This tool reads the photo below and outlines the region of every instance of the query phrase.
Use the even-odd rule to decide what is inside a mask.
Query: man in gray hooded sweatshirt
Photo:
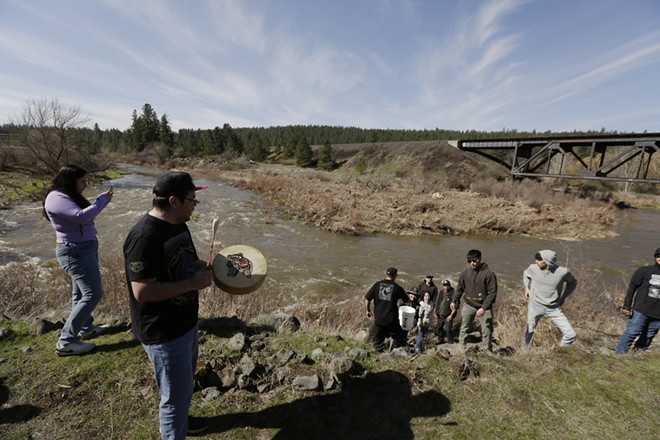
[[[535,255],[535,263],[531,264],[523,273],[523,282],[525,289],[525,295],[529,302],[528,307],[527,329],[525,335],[525,344],[527,348],[531,348],[536,327],[542,316],[544,315],[551,319],[556,326],[562,331],[563,335],[560,346],[567,346],[572,344],[576,337],[576,333],[560,308],[568,296],[573,293],[577,285],[577,281],[567,268],[557,265],[557,254],[551,250],[542,250]]]

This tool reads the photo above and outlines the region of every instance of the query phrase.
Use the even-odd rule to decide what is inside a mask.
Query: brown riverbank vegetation
[[[405,235],[438,234],[461,235],[524,234],[542,237],[586,239],[613,235],[617,217],[613,194],[605,188],[592,188],[587,192],[563,183],[530,180],[512,181],[503,167],[457,150],[445,142],[415,142],[365,145],[337,146],[334,152],[338,165],[331,171],[297,167],[278,163],[246,163],[241,167],[214,160],[171,160],[168,166],[187,169],[222,179],[233,185],[260,193],[273,208],[284,215],[329,231],[352,234],[381,233]]]

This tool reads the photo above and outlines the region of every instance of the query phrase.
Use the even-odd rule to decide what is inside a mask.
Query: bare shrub
[[[7,146],[0,146],[0,171],[4,171],[8,169],[15,164],[16,160],[11,147]]]
[[[94,313],[96,318],[101,321],[110,321],[117,320],[126,321],[130,320],[130,312],[128,304],[128,287],[127,289],[124,267],[123,255],[100,255],[101,273],[104,291],[104,296],[96,308]]]
[[[456,174],[451,174],[447,176],[446,181],[447,188],[451,189],[455,189],[461,191],[467,190],[467,184],[464,177]]]
[[[476,192],[508,200],[520,201],[533,208],[540,208],[545,205],[550,205],[565,206],[574,205],[579,200],[577,196],[560,191],[556,191],[549,185],[539,182],[531,180],[522,180],[524,181],[511,180],[499,181],[494,178],[485,178],[474,181],[470,185],[470,189]],[[602,196],[594,199],[596,200],[603,201]]]
[[[585,198],[607,202],[611,201],[613,188],[605,182],[592,181],[594,182],[588,182],[581,185],[577,188],[577,195],[581,198]]]
[[[12,318],[21,317],[30,317],[43,312],[43,300],[39,294],[39,280],[42,270],[39,266],[32,263],[20,263],[12,262],[0,267],[0,308],[5,316]],[[20,277],[21,282],[17,282]]]

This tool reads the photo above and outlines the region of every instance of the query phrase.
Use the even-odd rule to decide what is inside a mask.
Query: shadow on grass
[[[120,341],[115,343],[98,345],[96,346],[95,351],[102,352],[114,352],[131,348],[141,345],[140,342],[135,339]]]
[[[410,384],[405,375],[395,371],[389,370],[383,372],[369,373],[363,378],[344,378],[341,391],[336,393],[311,396],[275,406],[256,412],[245,412],[221,415],[211,418],[210,432],[225,432],[237,428],[253,427],[279,430],[274,439],[295,439],[299,438],[328,439],[369,439],[384,438],[413,439],[414,435],[410,425],[412,419],[418,417],[437,417],[449,413],[452,403],[443,395],[435,391],[429,391],[413,396]]]
[[[25,422],[38,416],[41,412],[41,408],[31,405],[25,405],[5,406],[5,404],[9,398],[9,390],[3,383],[5,378],[0,378],[0,424],[19,423]]]
[[[97,345],[94,351],[97,352],[114,352],[135,347],[140,345],[139,341],[133,337],[132,333],[129,332],[131,326],[121,325],[116,326],[111,326],[102,333],[102,336],[111,335],[122,333],[127,333],[128,340],[124,340],[113,343],[101,343],[93,339],[91,342],[95,342]]]

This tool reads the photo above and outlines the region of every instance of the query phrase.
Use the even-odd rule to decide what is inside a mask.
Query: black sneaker
[[[187,435],[192,436],[199,435],[205,432],[210,426],[210,422],[208,418],[200,417],[188,416],[188,426]]]

